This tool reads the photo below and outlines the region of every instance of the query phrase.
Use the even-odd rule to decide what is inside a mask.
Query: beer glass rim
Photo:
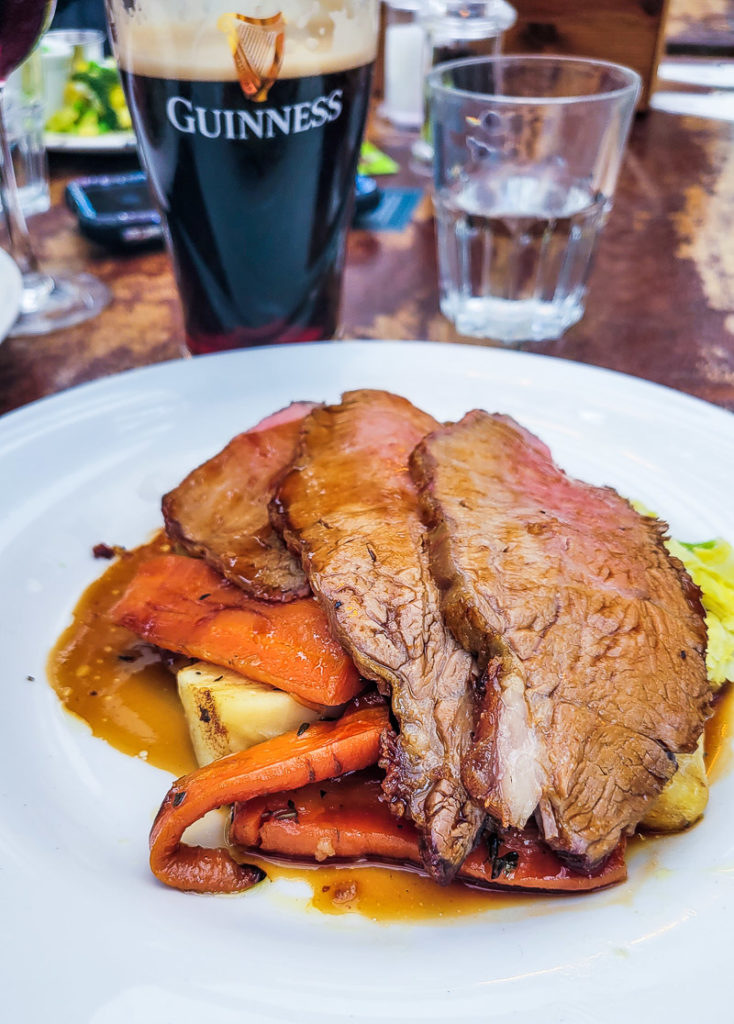
[[[634,70],[621,64],[597,59],[569,56],[543,54],[539,55],[499,55],[457,59],[438,64],[428,73],[427,82],[432,95],[452,96],[509,105],[545,105],[558,106],[620,99],[637,92],[641,85],[641,76]],[[537,95],[519,96],[460,88],[442,81],[444,74],[463,68],[486,66],[519,66],[524,65],[542,65],[605,69],[618,77],[618,84],[593,92],[564,96],[550,96]]]

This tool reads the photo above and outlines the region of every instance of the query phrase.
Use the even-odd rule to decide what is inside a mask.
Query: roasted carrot
[[[361,772],[354,775],[307,786],[296,791],[263,796],[236,806],[229,839],[247,850],[300,860],[373,860],[421,866],[418,832],[406,819],[397,820],[380,800],[380,780],[376,772]],[[494,889],[509,889],[545,892],[583,892],[610,886],[626,879],[623,843],[603,865],[590,874],[575,871],[563,864],[531,830],[483,840],[464,862],[458,874],[460,880]]]
[[[262,872],[253,866],[238,864],[226,849],[208,849],[181,844],[184,830],[212,809],[287,789],[292,789],[370,766],[377,761],[381,734],[389,725],[387,705],[378,696],[370,694],[356,699],[338,721],[314,723],[301,734],[291,732],[206,765],[175,782],[161,805],[150,835],[150,866],[155,876],[167,885],[187,891],[227,893],[247,889],[262,878]]]
[[[229,667],[256,681],[265,683],[316,704],[338,707],[353,698],[364,686],[352,662],[330,635],[327,619],[317,602],[311,597],[276,606],[250,598],[199,559],[175,555],[159,555],[142,564],[112,613],[115,622],[162,648]]]

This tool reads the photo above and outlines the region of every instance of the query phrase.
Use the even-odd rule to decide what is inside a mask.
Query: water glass
[[[450,61],[498,55],[502,52],[503,35],[517,22],[517,11],[505,0],[422,0],[420,21],[425,37],[424,65],[425,73],[433,67]],[[428,103],[424,104],[421,136],[412,147],[415,171],[429,173],[433,156]]]
[[[639,75],[625,67],[600,61],[548,56],[498,56],[440,64],[428,76],[434,151],[434,201],[436,217],[441,309],[461,333],[509,344],[558,338],[583,316],[587,283],[596,242],[609,214],[623,152],[640,86]]]
[[[27,216],[49,210],[50,202],[47,158],[44,141],[44,115],[42,74],[40,55],[37,50],[10,76],[5,89],[3,101],[8,138],[22,211]]]
[[[39,47],[43,68],[43,95],[44,113],[46,121],[61,108],[65,106],[64,94],[76,63],[93,61],[100,64],[104,58],[104,49],[105,37],[103,32],[91,29],[58,29],[46,33]]]

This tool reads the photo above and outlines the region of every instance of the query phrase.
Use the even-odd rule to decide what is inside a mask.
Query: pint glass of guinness
[[[355,172],[368,103],[377,32],[377,0],[107,0],[111,33],[143,161],[166,226],[167,241],[183,306],[188,347],[194,354],[263,344],[331,338],[336,332],[345,243]]]

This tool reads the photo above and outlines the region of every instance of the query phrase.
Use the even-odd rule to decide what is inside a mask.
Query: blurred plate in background
[[[59,152],[63,151],[85,153],[121,152],[134,151],[136,147],[135,135],[133,131],[115,132],[109,132],[96,136],[83,136],[71,133],[58,133],[46,131],[44,135],[46,149],[53,152]]]

